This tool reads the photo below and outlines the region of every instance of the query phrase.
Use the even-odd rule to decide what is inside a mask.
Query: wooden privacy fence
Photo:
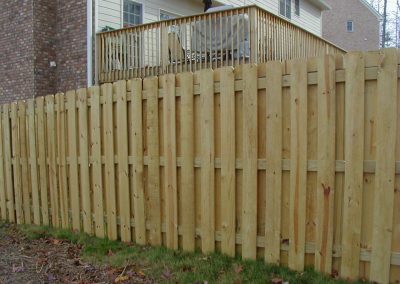
[[[400,99],[398,74],[399,54],[394,48],[380,52],[329,55],[317,58],[243,66],[168,75],[125,81],[3,105],[0,126],[0,218],[21,224],[41,224],[78,230],[98,236],[191,251],[199,247],[205,254],[216,250],[232,256],[238,254],[247,259],[264,258],[266,262],[286,264],[292,269],[303,270],[306,265],[314,265],[317,270],[324,272],[338,271],[340,276],[351,278],[364,277],[382,283],[400,281]]]

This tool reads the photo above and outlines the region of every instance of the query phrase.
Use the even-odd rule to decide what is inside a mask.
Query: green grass
[[[82,246],[82,259],[88,262],[99,264],[105,264],[117,267],[123,267],[127,265],[134,265],[140,271],[157,282],[168,283],[214,283],[269,283],[274,278],[280,278],[289,283],[349,283],[343,280],[335,280],[330,277],[316,272],[309,268],[302,273],[298,273],[283,267],[268,265],[261,261],[244,261],[237,258],[232,258],[216,253],[205,256],[199,253],[190,253],[169,250],[161,247],[154,247],[138,246],[105,239],[101,239],[65,230],[57,230],[47,227],[21,226],[20,230],[29,238],[34,239],[49,237],[66,240]],[[360,281],[358,283],[365,283]]]

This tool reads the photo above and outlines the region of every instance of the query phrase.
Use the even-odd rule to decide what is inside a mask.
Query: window
[[[162,10],[160,10],[160,20],[166,20],[178,18],[179,16],[175,14]]]
[[[300,0],[295,0],[295,14],[298,16],[300,16]]]
[[[347,20],[347,32],[353,32],[354,30],[354,28],[353,21],[349,20],[348,22]]]
[[[280,14],[290,19],[291,19],[291,0],[280,0]]]
[[[128,27],[138,25],[143,23],[142,16],[142,4],[129,0],[124,0],[123,3],[123,27]]]

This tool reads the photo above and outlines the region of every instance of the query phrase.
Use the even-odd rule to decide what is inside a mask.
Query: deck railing
[[[97,83],[109,82],[136,77],[153,76],[168,73],[173,73],[226,66],[234,66],[244,63],[260,63],[272,60],[283,60],[301,57],[309,57],[329,53],[344,53],[345,51],[315,35],[295,25],[280,17],[255,6],[243,7],[145,24],[113,31],[98,33],[96,41],[96,73]]]

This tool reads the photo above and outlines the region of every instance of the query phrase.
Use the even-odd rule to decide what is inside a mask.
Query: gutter
[[[89,87],[93,85],[92,81],[92,72],[93,74],[92,67],[92,60],[93,42],[92,38],[93,32],[93,22],[92,18],[93,10],[92,0],[87,0],[87,83],[88,87]]]

